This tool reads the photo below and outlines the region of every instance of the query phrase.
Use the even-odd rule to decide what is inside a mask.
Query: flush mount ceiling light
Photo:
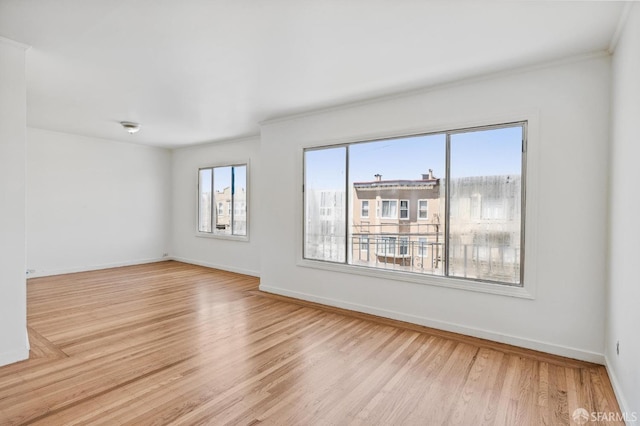
[[[120,123],[127,132],[131,134],[137,133],[140,129],[141,128],[140,124],[132,122],[124,121]]]

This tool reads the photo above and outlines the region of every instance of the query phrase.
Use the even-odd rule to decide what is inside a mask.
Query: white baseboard
[[[620,409],[622,413],[631,413],[630,408],[625,398],[621,387],[614,370],[612,367],[608,357],[604,355],[605,360],[604,364],[614,391],[615,396],[618,402]],[[640,422],[626,422],[630,426],[635,425],[639,425]]]
[[[50,270],[43,269],[43,270],[36,269],[35,272],[28,274],[26,278],[33,278],[50,276],[68,274],[72,273],[92,271],[119,267],[139,265],[144,264],[170,260],[169,256],[159,258],[143,259],[137,260],[104,264],[80,266],[81,267],[66,268]]]
[[[600,364],[604,364],[604,355],[597,353],[569,347],[495,332],[434,319],[412,315],[394,311],[313,295],[261,284],[259,288],[263,291],[331,306],[364,313],[411,323],[437,329],[471,336],[543,352],[556,355]]]
[[[0,367],[6,365],[14,363],[20,361],[25,360],[29,358],[29,349],[25,347],[8,352],[0,353]]]
[[[174,256],[169,259],[185,263],[216,269],[257,277],[260,278],[260,272],[237,267],[219,264],[216,264],[204,261],[196,260]]]

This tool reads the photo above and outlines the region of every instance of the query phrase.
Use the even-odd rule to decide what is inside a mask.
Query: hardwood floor
[[[160,263],[29,280],[28,289],[28,323],[32,351],[30,360],[0,368],[0,424],[66,425],[77,424],[250,424],[305,425],[376,424],[385,425],[495,424],[572,425],[571,415],[578,406],[590,412],[620,412],[604,367],[455,334],[262,293],[256,278],[169,261]]]

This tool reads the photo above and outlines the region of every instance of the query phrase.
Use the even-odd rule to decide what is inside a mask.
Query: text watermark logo
[[[583,408],[576,408],[571,417],[576,424],[583,425],[589,422],[636,422],[638,419],[638,414],[635,412],[630,413],[610,412],[590,412]]]

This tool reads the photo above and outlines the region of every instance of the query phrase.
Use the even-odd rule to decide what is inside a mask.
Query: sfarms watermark
[[[638,413],[634,412],[630,413],[624,412],[625,413],[615,412],[590,412],[583,408],[578,408],[572,413],[572,418],[575,423],[579,425],[583,425],[589,422],[635,422],[639,419]]]

